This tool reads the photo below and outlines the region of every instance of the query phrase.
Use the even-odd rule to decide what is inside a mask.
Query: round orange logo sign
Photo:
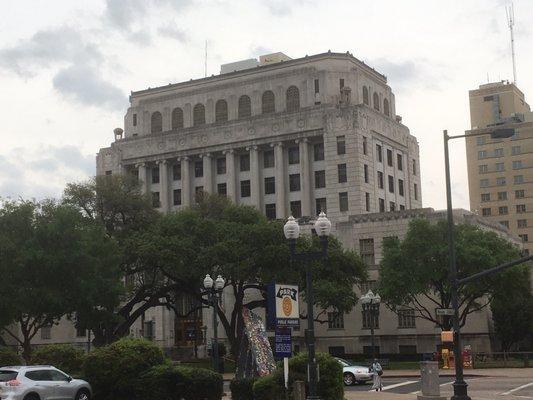
[[[292,302],[290,298],[288,297],[284,297],[282,301],[282,305],[283,311],[286,316],[290,316],[292,312]]]

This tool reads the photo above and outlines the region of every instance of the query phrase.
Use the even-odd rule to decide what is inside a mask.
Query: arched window
[[[251,101],[249,96],[245,95],[244,95],[239,98],[238,103],[238,118],[246,118],[251,116]]]
[[[363,102],[365,105],[369,105],[369,95],[368,88],[365,86],[363,86]]]
[[[384,99],[383,106],[383,111],[386,116],[390,116],[389,103],[388,99]]]
[[[162,132],[162,114],[157,111],[151,114],[151,133],[155,133]]]
[[[172,111],[172,115],[171,128],[174,130],[181,128],[183,128],[184,124],[183,111],[180,107],[176,108]]]
[[[293,112],[299,110],[300,106],[300,104],[299,89],[295,86],[291,86],[287,89],[286,94],[286,110],[289,112]]]
[[[199,103],[194,106],[193,113],[193,126],[197,126],[205,124],[205,108],[203,104]]]
[[[374,91],[373,98],[373,105],[374,109],[378,110],[378,111],[380,110],[380,106],[379,95],[375,92]]]
[[[228,120],[228,110],[227,103],[226,101],[221,99],[216,102],[215,107],[215,122],[223,122]]]
[[[269,90],[270,91],[265,91],[262,96],[262,112],[263,114],[274,113],[275,111],[275,97],[273,92]]]

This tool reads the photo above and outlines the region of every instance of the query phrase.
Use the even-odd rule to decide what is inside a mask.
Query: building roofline
[[[354,56],[349,52],[343,53],[339,53],[328,51],[328,52],[302,57],[270,64],[260,65],[250,68],[207,77],[190,80],[162,86],[135,91],[131,91],[130,98],[147,94],[160,93],[179,88],[186,87],[192,85],[215,82],[220,80],[253,74],[269,70],[273,70],[287,66],[302,64],[304,62],[312,61],[329,58],[344,59],[354,62],[365,69],[368,72],[375,75],[380,79],[387,83],[387,77]]]

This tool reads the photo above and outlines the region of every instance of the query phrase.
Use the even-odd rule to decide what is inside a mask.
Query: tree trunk
[[[31,340],[24,334],[22,346],[23,349],[22,356],[27,366],[31,363],[32,349],[31,344]]]

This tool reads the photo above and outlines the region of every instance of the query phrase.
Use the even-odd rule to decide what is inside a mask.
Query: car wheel
[[[90,400],[90,393],[85,389],[80,389],[76,395],[75,400]]]
[[[354,384],[355,380],[355,378],[353,374],[348,372],[346,373],[344,373],[343,378],[344,383],[346,386],[350,386]]]
[[[26,396],[25,395],[24,400],[40,400],[40,397],[38,395],[34,394],[30,394]]]

